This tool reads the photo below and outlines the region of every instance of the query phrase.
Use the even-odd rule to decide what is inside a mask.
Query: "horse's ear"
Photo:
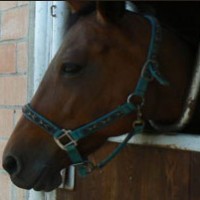
[[[115,22],[119,20],[124,16],[125,10],[125,1],[97,1],[97,16],[98,20],[99,20],[104,23],[107,22]]]
[[[66,0],[69,5],[71,10],[73,11],[71,12],[79,12],[81,10],[86,6],[87,6],[88,2],[88,0]]]

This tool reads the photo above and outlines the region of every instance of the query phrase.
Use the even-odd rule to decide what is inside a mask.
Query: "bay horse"
[[[101,147],[106,142],[108,137],[117,136],[130,131],[133,125],[137,128],[136,124],[143,128],[145,121],[152,120],[162,122],[172,122],[177,120],[180,116],[191,79],[195,57],[194,52],[190,45],[168,29],[159,26],[159,22],[153,17],[131,12],[126,10],[124,1],[113,1],[83,2],[74,0],[69,2],[73,12],[68,25],[68,30],[61,47],[49,66],[43,79],[36,93],[29,104],[23,108],[23,115],[14,130],[3,153],[3,167],[10,175],[12,181],[19,187],[26,189],[33,189],[37,191],[50,191],[58,187],[61,183],[60,170],[67,168],[72,164],[78,165],[87,164],[85,158]],[[117,119],[116,123],[109,124],[110,122]],[[81,138],[77,143],[76,138]],[[137,92],[133,93],[135,87]],[[90,136],[90,132],[95,133]]]

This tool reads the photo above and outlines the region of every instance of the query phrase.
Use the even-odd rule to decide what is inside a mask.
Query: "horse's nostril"
[[[19,173],[21,167],[20,166],[19,162],[16,158],[12,156],[9,156],[5,158],[3,162],[3,168],[11,175]]]

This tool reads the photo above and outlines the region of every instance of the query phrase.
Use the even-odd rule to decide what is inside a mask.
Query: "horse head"
[[[51,62],[37,91],[31,101],[29,107],[25,107],[24,111],[25,115],[22,116],[14,130],[5,149],[3,157],[3,165],[10,175],[13,182],[18,186],[26,189],[30,189],[50,191],[58,187],[61,182],[61,178],[60,171],[65,168],[67,169],[72,163],[70,156],[56,143],[53,137],[42,128],[31,121],[36,118],[38,125],[40,120],[44,117],[63,129],[72,130],[82,127],[104,115],[110,112],[127,101],[127,97],[132,93],[137,84],[138,78],[145,63],[148,52],[152,27],[148,20],[142,16],[125,10],[125,2],[121,1],[114,1],[84,2],[72,0],[70,4],[73,11],[67,33],[59,50]],[[80,152],[82,157],[86,157],[92,153],[104,144],[108,137],[120,135],[131,130],[133,121],[137,118],[137,113],[130,113],[117,121],[117,122],[97,131],[93,134],[78,141],[76,148]],[[144,118],[157,118],[161,119],[158,100],[158,96],[155,95],[155,90],[162,97],[161,87],[157,80],[152,80],[151,89],[145,94],[145,98],[149,101],[143,106],[143,112]],[[166,88],[165,93],[172,93],[173,100],[165,99],[163,103],[166,109],[171,101],[176,101],[184,92],[184,88],[177,93],[177,90]],[[163,119],[171,119],[176,118],[182,105],[180,102],[172,112],[164,114]],[[163,70],[169,80],[176,85],[178,89],[183,86],[177,80],[166,73],[165,66]],[[71,139],[68,134],[64,141],[68,143]],[[157,105],[159,111],[155,110],[155,105]],[[31,120],[27,118],[29,112]],[[166,63],[169,63],[168,56]],[[39,116],[33,113],[40,113]]]

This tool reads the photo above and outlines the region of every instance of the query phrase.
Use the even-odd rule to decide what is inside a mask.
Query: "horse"
[[[127,132],[134,133],[136,129],[140,132],[148,128],[148,120],[164,123],[174,122],[180,117],[191,80],[195,57],[194,49],[176,34],[164,27],[160,26],[156,18],[125,10],[125,1],[108,1],[86,2],[68,0],[72,10],[66,35],[60,48],[50,64],[37,91],[29,104],[23,108],[23,113],[10,138],[3,153],[3,167],[10,175],[12,182],[19,187],[26,189],[33,189],[37,191],[50,191],[58,187],[61,183],[60,170],[68,169],[71,164],[77,166],[83,174],[92,170],[94,166],[86,160],[88,156],[103,147],[109,137],[118,136]]]

